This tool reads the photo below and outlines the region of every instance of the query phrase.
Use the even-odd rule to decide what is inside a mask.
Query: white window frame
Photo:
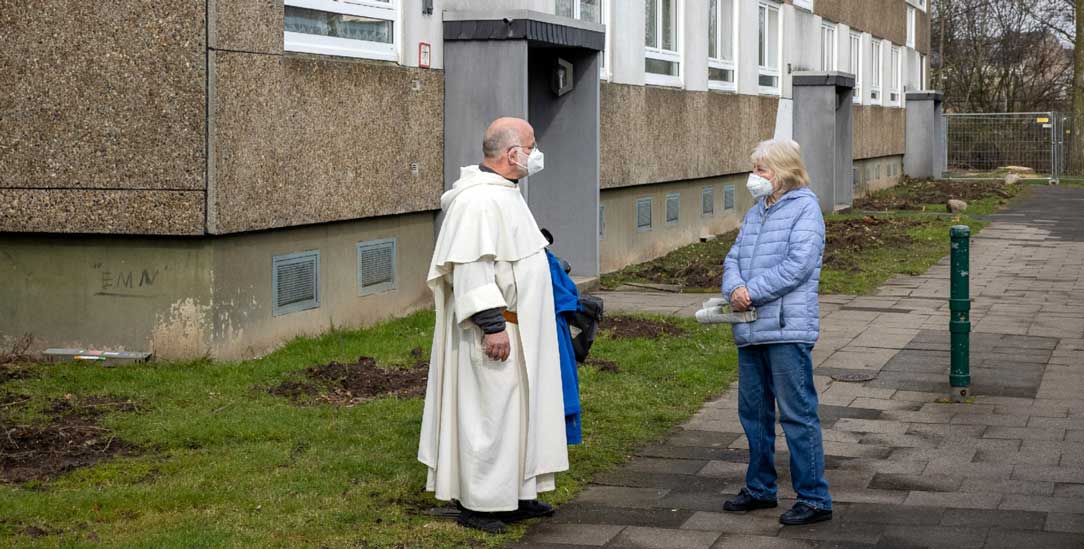
[[[829,22],[822,22],[820,30],[821,56],[821,71],[834,71],[838,70],[839,53],[838,42],[838,28],[836,24]],[[826,55],[824,49],[826,45],[831,46],[831,58],[830,63],[826,63]]]
[[[371,59],[399,62],[399,51],[402,32],[400,0],[390,0],[383,2],[368,0],[284,0],[284,7],[295,7],[345,15],[353,15],[392,22],[392,32],[393,40],[391,44],[284,31],[284,47],[286,51]]]
[[[793,0],[793,4],[795,7],[804,9],[810,12],[814,11],[813,0]]]
[[[757,22],[758,20],[758,57],[758,89],[760,94],[769,95],[781,95],[782,89],[782,78],[781,71],[783,43],[782,20],[782,13],[779,5],[771,2],[761,1],[758,5]],[[762,44],[759,35],[759,26],[760,10],[765,10],[765,26],[767,30],[768,15],[772,11],[776,11],[776,19],[778,27],[777,33],[776,67],[774,68],[767,66],[759,65],[759,48],[764,47],[767,51],[767,46],[766,42]],[[759,80],[761,76],[775,76],[777,85],[775,87],[761,86]],[[765,41],[770,33],[765,32]]]
[[[709,69],[715,69],[730,70],[733,76],[733,81],[729,82],[709,79],[709,88],[724,91],[736,91],[738,78],[736,61],[739,57],[738,49],[739,43],[737,36],[738,8],[741,0],[725,0],[730,1],[732,10],[731,19],[732,27],[729,31],[731,44],[731,55],[732,59],[728,60],[721,57],[714,58],[708,57],[708,63]],[[724,31],[722,27],[722,12],[724,0],[720,0],[718,17],[717,34],[714,38],[708,37],[717,41],[717,52],[721,52],[723,41]]]
[[[864,53],[862,45],[862,34],[853,31],[849,34],[850,56],[850,69],[855,79],[855,84],[853,92],[853,103],[862,103],[863,99],[862,79],[863,71]]]
[[[644,36],[645,50],[645,59],[653,59],[678,64],[678,76],[662,75],[645,71],[645,84],[672,87],[683,87],[685,66],[682,57],[682,50],[684,11],[684,0],[673,0],[675,12],[673,19],[674,24],[673,39],[676,50],[666,50],[659,47],[646,47],[646,27]],[[662,1],[656,3],[656,35],[658,43],[662,42],[663,19],[662,14]]]
[[[926,0],[907,0],[907,3],[911,5],[924,12],[928,11],[927,10]]]
[[[928,85],[926,81],[927,76],[926,55],[923,54],[919,54],[919,81],[918,85],[920,91],[928,89],[927,87]]]
[[[911,5],[906,6],[907,12],[907,17],[906,42],[906,46],[913,49],[915,48],[916,32],[916,8]]]
[[[882,41],[875,38],[871,40],[871,83],[870,81],[871,104],[879,105],[883,104],[882,84],[883,82],[883,46]]]
[[[611,4],[612,0],[602,0],[600,17],[601,24],[605,26],[605,41],[604,50],[600,56],[600,80],[610,81],[612,77],[612,38],[613,32],[611,26]]]
[[[894,82],[890,80],[889,85],[889,104],[898,106],[902,105],[902,79],[903,75],[902,58],[902,51],[900,47],[892,45],[889,51],[889,70],[892,71],[893,62],[895,62],[895,77]],[[895,101],[892,98],[892,94],[896,95]]]

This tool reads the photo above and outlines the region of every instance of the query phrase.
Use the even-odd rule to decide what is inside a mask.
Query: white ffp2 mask
[[[747,188],[755,200],[773,193],[773,186],[770,180],[764,178],[754,173],[750,173],[747,182]]]
[[[544,169],[544,155],[540,149],[536,146],[528,156],[527,165],[525,166],[514,160],[512,161],[519,167],[527,169],[528,173],[528,176],[534,175],[540,172]]]

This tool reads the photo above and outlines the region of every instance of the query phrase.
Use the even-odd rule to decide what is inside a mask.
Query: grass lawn
[[[915,209],[890,209],[882,211],[826,215],[827,239],[824,264],[822,268],[820,291],[827,294],[868,294],[896,274],[920,275],[949,253],[949,227],[956,224],[968,224],[976,235],[987,223],[979,219],[996,211],[1006,203],[1006,197],[996,195],[969,200],[966,215],[956,217],[947,213],[944,203],[922,203],[930,194],[916,192],[916,186],[902,185],[874,193],[872,198],[906,203]],[[718,292],[722,273],[722,262],[736,238],[737,230],[707,242],[693,243],[654,260],[602,275],[601,283],[604,288],[613,289],[627,283],[681,284],[686,292]],[[1025,189],[1018,185],[1000,189],[1012,198]],[[925,182],[915,182],[920,189]]]
[[[413,365],[412,349],[429,349],[433,315],[425,311],[365,330],[332,332],[317,338],[298,339],[264,359],[242,362],[155,363],[106,367],[94,363],[32,364],[39,377],[12,380],[0,385],[0,394],[21,396],[0,401],[21,403],[0,408],[0,425],[41,422],[50,403],[65,396],[113,395],[132,399],[142,411],[104,414],[100,424],[114,436],[143,448],[141,455],[116,458],[42,482],[0,484],[0,545],[27,547],[95,545],[161,547],[227,546],[428,547],[502,546],[521,536],[526,527],[521,525],[505,536],[488,537],[421,513],[439,503],[424,492],[425,468],[415,460],[422,399],[383,398],[348,407],[321,405],[297,406],[267,390],[310,366],[371,356],[381,365]],[[661,437],[727,386],[736,370],[736,354],[728,330],[700,326],[689,320],[669,319],[687,331],[683,337],[616,340],[603,334],[591,356],[615,362],[621,371],[612,373],[585,366],[580,369],[586,444],[571,448],[571,471],[558,476],[558,490],[545,498],[557,504],[570,500],[595,473],[622,462],[633,448]]]

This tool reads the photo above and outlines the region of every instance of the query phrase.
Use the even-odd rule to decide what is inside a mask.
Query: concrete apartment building
[[[439,219],[439,196],[458,176],[458,167],[479,162],[481,130],[496,115],[518,115],[532,121],[547,157],[546,170],[521,184],[533,212],[557,236],[556,250],[587,278],[660,255],[705,235],[735,229],[751,201],[743,186],[753,145],[774,135],[793,136],[812,151],[823,141],[847,155],[828,182],[827,210],[847,205],[853,192],[894,184],[903,173],[905,153],[924,142],[906,131],[913,102],[904,94],[925,89],[929,34],[925,0],[198,0],[170,3],[125,0],[109,3],[0,1],[0,306],[0,345],[29,332],[35,348],[68,347],[150,351],[160,358],[204,356],[239,359],[264,354],[294,336],[365,324],[429,306],[425,277]],[[846,95],[846,123],[814,136],[795,92],[812,71]]]

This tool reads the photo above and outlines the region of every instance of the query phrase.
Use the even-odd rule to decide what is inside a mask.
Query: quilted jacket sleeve
[[[740,249],[745,231],[745,223],[749,220],[749,215],[747,214],[737,237],[730,250],[724,260],[724,268],[721,291],[724,298],[729,300],[731,295],[737,288],[747,285],[741,275],[739,257]]]
[[[812,274],[820,262],[824,247],[825,229],[823,217],[815,200],[807,200],[796,218],[788,237],[787,253],[782,262],[762,272],[746,284],[750,298],[755,306],[775,300],[795,289]]]

